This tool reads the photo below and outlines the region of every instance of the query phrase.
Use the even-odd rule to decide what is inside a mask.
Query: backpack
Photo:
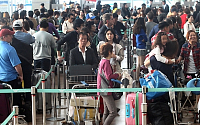
[[[97,34],[93,37],[92,41],[96,46],[100,43],[99,42],[98,34]]]

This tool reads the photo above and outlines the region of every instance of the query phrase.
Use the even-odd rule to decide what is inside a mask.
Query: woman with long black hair
[[[127,4],[128,3],[124,3],[122,8],[121,15],[122,15],[124,19],[130,19],[130,13],[129,8]]]
[[[136,22],[133,28],[133,34],[135,35],[136,39],[136,52],[138,56],[138,63],[136,71],[136,80],[139,80],[139,77],[140,67],[145,64],[144,63],[146,52],[146,44],[147,40],[146,29],[144,19],[145,18],[139,17]]]

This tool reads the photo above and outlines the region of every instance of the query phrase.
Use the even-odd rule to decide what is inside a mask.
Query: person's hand
[[[118,76],[118,80],[121,80],[122,76],[121,73],[118,73],[119,77]]]
[[[171,64],[176,63],[170,59],[168,60],[168,64]]]
[[[179,57],[176,61],[177,64],[181,62],[181,57]]]
[[[22,83],[23,80],[23,76],[18,76],[18,77]]]
[[[116,59],[116,56],[113,52],[112,57],[112,58]]]
[[[22,31],[26,33],[28,32],[23,28],[25,27],[22,27]]]
[[[124,33],[123,37],[126,38],[128,38],[126,33],[125,35]]]
[[[60,61],[61,62],[64,58],[62,56],[58,56],[58,61]]]
[[[116,33],[116,39],[120,38],[119,37]]]
[[[143,42],[145,42],[144,38],[142,41]]]

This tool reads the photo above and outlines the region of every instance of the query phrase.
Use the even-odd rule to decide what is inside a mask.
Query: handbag
[[[102,74],[99,73],[100,76],[102,81],[101,82],[101,88],[110,88],[109,82],[110,81],[106,79],[108,78],[106,78],[104,73],[102,68]],[[114,100],[119,100],[123,94],[123,92],[112,92],[112,97],[113,95]],[[116,82],[114,82],[114,84],[113,88],[120,88],[120,84]],[[107,92],[100,92],[100,95],[107,95]]]
[[[141,78],[140,77],[140,82],[141,86],[146,86],[148,88],[168,88],[172,87],[172,84],[165,75],[161,72],[157,70],[154,71],[146,76],[147,77]],[[147,92],[146,95],[148,100],[155,99],[155,98],[163,95],[167,92]]]

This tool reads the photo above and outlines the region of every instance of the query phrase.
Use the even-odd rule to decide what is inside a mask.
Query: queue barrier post
[[[65,119],[63,118],[58,118],[57,116],[57,112],[56,108],[57,110],[56,105],[56,93],[54,93],[53,96],[53,101],[54,99],[53,104],[53,109],[54,113],[53,117],[49,118],[48,118],[45,120],[52,121],[61,121]],[[52,69],[51,75],[52,79],[53,89],[55,89],[55,67],[53,64]]]
[[[36,86],[32,86],[31,89],[32,105],[32,125],[36,125],[36,109],[35,104],[36,104],[35,100],[36,92]]]
[[[141,105],[142,117],[142,125],[147,125],[147,109],[146,96],[147,89],[146,86],[142,86],[142,92],[143,100]]]
[[[62,88],[61,87],[60,82],[60,63],[58,60],[57,69],[57,75],[58,89]],[[56,106],[56,108],[61,109],[66,109],[66,107],[62,106],[61,105],[61,93],[58,93],[58,99],[59,105]]]
[[[43,106],[43,125],[46,125],[46,96],[45,92],[42,92]],[[42,76],[41,75],[42,79],[42,89],[45,89],[45,83],[46,79],[45,78],[45,74],[44,73],[41,74]]]
[[[15,111],[15,113],[13,117],[13,125],[18,125],[18,119],[19,111],[19,107],[17,106],[13,106],[13,111]]]

